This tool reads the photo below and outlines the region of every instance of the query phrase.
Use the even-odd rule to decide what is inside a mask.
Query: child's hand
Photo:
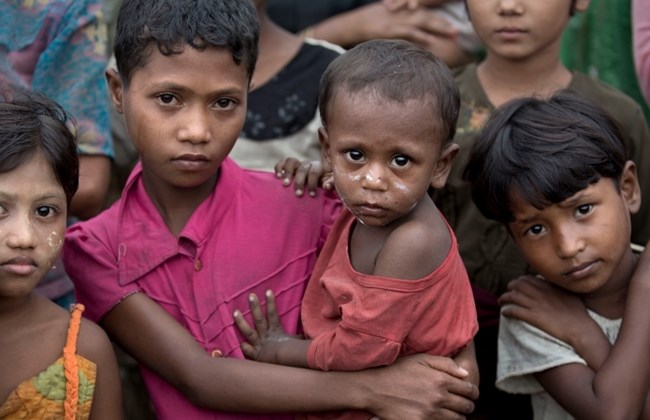
[[[578,296],[556,286],[540,278],[533,276],[523,276],[511,281],[508,285],[508,291],[499,298],[499,302],[503,307],[502,314],[507,317],[515,318],[526,322],[565,342],[569,343],[584,330],[583,325],[594,322],[589,316],[583,302]]]
[[[286,158],[275,164],[275,173],[278,178],[282,179],[285,186],[290,185],[293,179],[296,196],[302,196],[306,186],[309,196],[315,196],[319,184],[324,190],[329,190],[333,189],[333,181],[331,172],[326,170],[320,161],[300,161],[294,158]]]
[[[270,363],[281,363],[279,355],[282,344],[292,337],[285,332],[280,324],[276,309],[274,295],[270,290],[266,292],[267,316],[263,314],[258,298],[254,293],[249,296],[249,300],[251,311],[255,326],[254,330],[243,317],[242,313],[238,310],[235,311],[234,316],[236,325],[244,335],[248,341],[241,344],[242,351],[246,357],[255,360]]]

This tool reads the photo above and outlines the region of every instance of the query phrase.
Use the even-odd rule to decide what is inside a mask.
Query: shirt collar
[[[142,166],[139,162],[130,175],[123,191],[118,214],[118,259],[119,281],[122,285],[130,283],[141,277],[180,252],[183,243],[190,243],[193,248],[201,248],[211,236],[224,216],[231,208],[241,184],[243,170],[228,157],[221,165],[218,179],[213,192],[198,206],[177,238],[171,233],[145,190],[142,180]]]

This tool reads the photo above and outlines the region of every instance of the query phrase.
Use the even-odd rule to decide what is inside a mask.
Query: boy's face
[[[113,100],[118,111],[124,114],[127,129],[142,162],[145,183],[158,188],[192,188],[212,185],[219,167],[232,148],[244,124],[249,80],[244,65],[236,65],[228,51],[214,48],[198,51],[188,46],[179,54],[164,56],[152,45],[150,56],[145,66],[134,71],[128,88],[124,88],[117,73],[109,71],[107,76]]]
[[[489,53],[502,58],[514,60],[526,59],[532,56],[547,53],[554,59],[558,57],[562,34],[570,17],[572,0],[465,0],[473,26],[477,35],[483,42]],[[576,0],[574,11],[584,11],[588,7],[589,0]]]
[[[0,174],[0,297],[17,297],[29,294],[53,265],[59,255],[63,240],[66,226],[67,204],[66,196],[45,156],[41,153],[37,153],[15,170]]]
[[[631,227],[630,214],[638,211],[640,193],[634,165],[629,161],[622,178],[620,192],[611,178],[604,178],[558,204],[548,206],[540,210],[525,202],[515,194],[511,197],[515,221],[507,225],[514,239],[526,259],[535,270],[547,280],[569,291],[593,297],[609,293],[627,284],[632,264],[630,245]]]
[[[329,108],[327,126],[320,131],[324,162],[332,168],[336,189],[342,200],[361,223],[371,226],[384,226],[410,213],[426,195],[428,187],[440,188],[446,181],[451,163],[457,151],[456,144],[442,148],[445,142],[430,102],[414,99],[399,103],[384,98],[371,89],[349,94],[343,89],[333,95]]]

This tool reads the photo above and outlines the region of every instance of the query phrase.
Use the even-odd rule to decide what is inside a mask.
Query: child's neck
[[[303,43],[301,38],[285,30],[272,21],[266,14],[261,16],[261,29],[259,41],[259,54],[252,80],[253,90],[265,84],[291,61],[299,51]]]
[[[147,182],[147,177],[143,171],[143,181],[146,192],[163,219],[170,231],[174,236],[178,236],[194,212],[198,207],[214,190],[219,172],[217,172],[211,180],[205,182],[199,186],[191,188],[184,188],[167,186],[164,188],[158,188],[153,185],[160,185]]]
[[[547,97],[559,90],[568,87],[572,79],[572,74],[560,61],[556,54],[546,58],[544,52],[525,61],[507,60],[491,54],[478,66],[477,73],[478,78],[490,102],[497,107],[512,99],[537,95]]]

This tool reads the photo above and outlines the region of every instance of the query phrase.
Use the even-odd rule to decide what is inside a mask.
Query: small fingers
[[[270,328],[281,328],[279,318],[276,307],[274,294],[270,289],[266,293],[267,317]]]
[[[283,185],[287,186],[291,184],[293,178],[296,171],[300,165],[300,161],[295,158],[286,158],[281,160],[276,164],[274,169],[276,177],[282,179]]]
[[[254,345],[259,341],[259,336],[256,331],[252,328],[244,318],[240,310],[236,310],[233,314],[234,319],[236,325],[248,342]]]
[[[266,317],[262,311],[257,295],[252,292],[249,296],[249,303],[251,311],[257,332],[261,335],[264,335],[268,330],[268,325]]]

